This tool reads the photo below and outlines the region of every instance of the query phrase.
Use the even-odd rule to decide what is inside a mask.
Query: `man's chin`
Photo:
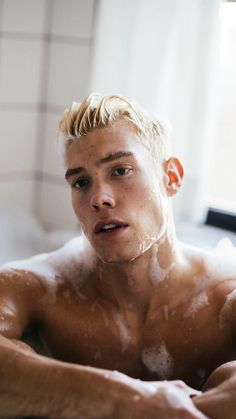
[[[122,255],[118,254],[114,255],[108,254],[97,254],[98,258],[105,264],[110,264],[108,265],[117,264],[122,264],[130,262],[134,259],[133,255]]]
[[[123,245],[115,247],[105,248],[102,249],[101,247],[96,249],[97,245],[94,249],[98,257],[103,263],[108,264],[122,264],[131,262],[140,257],[144,254],[151,248],[154,242],[150,241],[145,241],[139,242],[135,246],[134,243],[123,243]]]

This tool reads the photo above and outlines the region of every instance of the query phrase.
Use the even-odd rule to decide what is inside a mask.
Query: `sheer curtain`
[[[89,90],[106,94],[119,93],[134,98],[147,108],[170,120],[172,127],[172,143],[173,153],[182,159],[186,175],[182,190],[174,200],[176,221],[201,221],[204,217],[206,198],[207,175],[209,168],[211,147],[213,143],[213,113],[216,95],[214,90],[217,71],[217,60],[220,0],[100,0],[98,4],[92,61],[92,70],[90,75]]]

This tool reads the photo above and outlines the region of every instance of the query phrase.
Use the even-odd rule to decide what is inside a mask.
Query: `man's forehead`
[[[106,127],[104,128],[99,128],[94,130],[86,136],[69,142],[66,152],[66,163],[67,163],[75,159],[82,160],[86,157],[88,157],[95,161],[106,159],[110,155],[122,153],[125,158],[125,153],[136,156],[143,150],[139,150],[140,145],[143,149],[143,145],[140,139],[137,135],[134,130],[115,127]]]

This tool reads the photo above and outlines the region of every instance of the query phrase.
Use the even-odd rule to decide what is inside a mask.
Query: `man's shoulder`
[[[204,249],[191,246],[184,246],[185,256],[187,255],[187,259],[190,267],[189,269],[188,280],[193,286],[196,293],[206,293],[214,296],[214,301],[224,302],[228,294],[235,290],[235,298],[236,296],[236,249],[229,239],[222,239],[214,248],[208,249]]]
[[[190,263],[192,271],[199,271],[203,276],[208,278],[209,282],[211,280],[216,283],[229,280],[236,280],[236,248],[228,238],[224,238],[219,241],[214,248],[201,248],[186,244],[183,245],[184,252],[187,258]]]
[[[232,282],[232,285],[236,280],[236,248],[228,238],[224,238],[218,242],[214,249],[211,250],[207,259],[207,263],[208,271],[209,275],[213,277],[216,283],[228,284]]]
[[[71,272],[75,272],[75,270],[80,270],[85,265],[89,265],[92,259],[91,255],[91,251],[87,242],[82,236],[78,236],[65,244],[60,248],[48,253],[41,253],[26,259],[7,262],[0,267],[0,278],[8,279],[12,281],[17,280],[25,281],[29,282],[33,277],[44,283],[44,285],[50,284],[50,286],[59,279],[62,280],[64,276],[68,276]]]
[[[213,301],[220,306],[225,306],[229,301],[231,306],[235,300],[236,303],[236,248],[228,238],[223,238],[225,239],[220,240],[214,248],[206,252],[204,257],[205,271],[203,278],[205,284],[209,291],[212,295]]]

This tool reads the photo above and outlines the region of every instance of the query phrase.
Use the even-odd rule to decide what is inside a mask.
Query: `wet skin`
[[[208,281],[204,286],[204,277],[207,278],[204,253],[198,253],[187,262],[192,266],[192,274],[176,278],[174,283],[170,275],[153,287],[152,296],[148,304],[139,306],[136,301],[140,298],[139,292],[134,293],[130,292],[127,304],[121,307],[103,296],[98,286],[101,280],[93,271],[89,272],[83,264],[75,265],[74,254],[69,263],[73,268],[66,275],[61,273],[58,266],[55,271],[55,299],[52,293],[52,279],[48,282],[37,280],[30,274],[20,271],[14,286],[15,292],[11,290],[11,304],[17,308],[15,315],[20,311],[15,302],[20,293],[23,307],[25,326],[32,324],[37,328],[46,345],[45,352],[58,359],[75,363],[120,371],[132,377],[145,380],[180,379],[195,388],[200,388],[214,368],[235,358],[235,340],[233,324],[234,312],[230,313],[221,326],[222,310],[227,296],[235,287],[235,281],[230,278],[226,280],[219,278]],[[172,368],[166,368],[165,356],[160,359],[161,366],[151,371],[144,355],[147,350],[151,348],[158,354],[163,342],[171,359]],[[11,318],[4,330],[4,335],[9,338],[20,339],[23,324],[16,326],[16,319]],[[58,264],[58,255],[61,263],[68,264],[68,254],[63,261],[63,249],[48,256],[47,263]],[[196,299],[206,301],[207,294],[207,303],[193,310],[193,303]],[[119,317],[126,333],[122,332],[122,328],[117,321]],[[80,272],[79,280],[73,272]],[[189,258],[189,248],[185,258]]]
[[[171,160],[155,175],[149,152],[137,139],[133,131],[124,124],[120,124],[115,127],[95,130],[84,139],[70,145],[66,154],[67,180],[72,192],[72,205],[90,245],[79,238],[63,248],[35,259],[10,264],[1,270],[0,331],[5,338],[20,340],[27,328],[32,327],[37,330],[44,345],[44,354],[66,362],[119,371],[132,377],[147,380],[180,379],[191,386],[200,389],[212,371],[220,365],[235,358],[236,351],[235,332],[235,307],[233,291],[235,287],[235,256],[225,262],[221,252],[207,252],[179,243],[175,237],[169,200],[178,188],[182,174],[177,160]],[[104,225],[112,226],[113,230],[104,230]],[[231,249],[231,256],[235,255],[235,251]]]
[[[190,251],[186,248],[186,261],[191,265],[191,275],[184,275],[173,282],[169,275],[160,283],[154,284],[151,301],[140,308],[135,302],[140,293],[130,294],[130,299],[126,307],[120,307],[104,297],[98,287],[100,280],[94,271],[89,269],[82,263],[75,265],[76,247],[76,242],[73,247],[72,257],[68,259],[68,254],[62,249],[46,257],[43,263],[47,266],[52,263],[55,278],[48,281],[37,280],[35,275],[19,270],[17,274],[10,271],[4,271],[9,283],[6,304],[1,307],[2,319],[1,326],[3,335],[12,339],[20,339],[23,331],[31,324],[38,330],[45,345],[44,353],[64,361],[121,371],[133,377],[145,380],[174,379],[181,379],[195,388],[200,388],[211,372],[218,366],[235,358],[234,310],[226,317],[225,322],[221,325],[222,311],[227,296],[235,288],[235,282],[230,278],[226,281],[220,278],[204,282],[210,272],[206,270],[204,253],[199,252],[193,257],[189,255]],[[166,358],[160,358],[161,366],[152,372],[144,355],[147,350],[154,347],[154,353],[159,353],[158,348],[163,347],[163,342],[171,358],[172,368],[165,368]],[[207,296],[207,302],[194,311],[192,302],[201,295]],[[58,265],[58,258],[62,265],[71,266],[68,270],[69,278],[63,273]],[[122,330],[117,321],[119,317],[129,338],[122,337]],[[37,271],[37,261],[32,266],[32,270]],[[76,271],[80,273],[78,282]],[[53,280],[57,284],[53,289]]]

